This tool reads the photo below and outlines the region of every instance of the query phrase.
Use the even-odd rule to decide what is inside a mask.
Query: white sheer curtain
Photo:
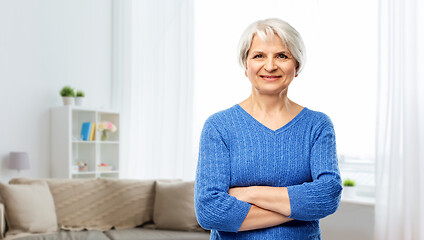
[[[192,72],[193,58],[193,27],[192,18],[193,0],[128,0],[122,1],[114,0],[113,5],[114,62],[113,67],[113,102],[122,113],[121,122],[122,137],[121,156],[123,160],[121,166],[124,178],[132,178],[148,179],[157,178],[171,178],[194,179],[195,163],[192,154],[192,134],[191,130],[192,120],[193,76]]]
[[[424,6],[422,1],[414,0],[380,0],[380,32],[379,49],[380,55],[378,109],[377,140],[377,161],[376,184],[377,188],[376,201],[376,239],[411,240],[424,239],[424,101],[424,51],[423,47],[424,37]]]

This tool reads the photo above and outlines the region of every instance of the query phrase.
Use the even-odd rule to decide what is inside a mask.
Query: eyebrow
[[[291,53],[288,51],[282,51],[275,53],[277,54],[281,54],[290,55],[291,57]],[[262,54],[265,52],[261,51],[253,51],[252,54]]]

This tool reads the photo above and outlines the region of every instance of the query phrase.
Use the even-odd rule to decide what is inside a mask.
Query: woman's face
[[[268,40],[263,40],[256,35],[253,36],[251,47],[248,54],[246,66],[246,75],[251,82],[253,87],[260,93],[265,94],[279,94],[287,91],[288,86],[296,75],[297,67],[297,63],[288,49],[286,49],[281,39],[276,34],[272,37],[268,37]]]

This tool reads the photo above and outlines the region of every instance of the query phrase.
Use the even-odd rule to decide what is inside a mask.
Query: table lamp
[[[14,169],[18,171],[18,175],[20,171],[20,170],[29,169],[30,169],[28,154],[25,152],[10,152],[9,159],[8,169]]]

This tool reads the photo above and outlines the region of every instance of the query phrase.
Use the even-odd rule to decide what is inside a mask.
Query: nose
[[[276,70],[277,68],[276,64],[275,63],[275,59],[273,58],[269,58],[266,63],[265,66],[265,70],[269,72],[272,72]]]

